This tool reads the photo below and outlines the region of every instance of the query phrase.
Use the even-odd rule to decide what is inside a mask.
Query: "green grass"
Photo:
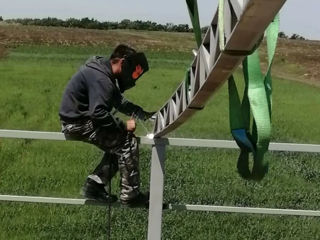
[[[238,175],[235,169],[238,152],[234,150],[185,148],[169,147],[167,152],[165,194],[165,200],[172,203],[207,204],[260,207],[307,209],[318,209],[320,170],[319,154],[288,153],[268,153],[266,157],[270,160],[270,172],[262,182],[243,181]],[[70,47],[22,46],[12,50],[7,58],[0,60],[1,83],[0,108],[0,129],[18,129],[59,131],[58,110],[62,93],[67,81],[81,64],[91,55],[98,54],[107,55],[111,49],[107,47]],[[80,189],[87,174],[94,168],[102,154],[97,148],[81,142],[60,142],[33,140],[2,139],[0,143],[0,194],[30,195],[78,198]],[[163,239],[320,239],[320,226],[317,218],[212,213],[202,213],[165,211],[163,221]],[[106,239],[106,209],[102,207],[5,203],[0,201],[0,239]],[[273,141],[282,141],[320,144],[319,116],[320,89],[303,84],[275,78],[273,98]],[[183,52],[163,52],[148,50],[147,55],[150,60],[151,70],[138,82],[137,86],[126,94],[129,99],[139,104],[148,110],[156,110],[167,100],[183,78],[185,70],[190,62],[191,56]],[[169,136],[223,139],[231,139],[228,127],[228,110],[227,89],[225,85],[212,98],[206,107],[183,126]],[[146,239],[148,211],[134,209],[112,209],[112,239]],[[147,191],[149,186],[150,152],[149,147],[142,147],[141,154],[142,190]],[[115,193],[119,192],[118,175],[113,182],[112,188]],[[138,129],[138,135],[146,135],[141,125]]]

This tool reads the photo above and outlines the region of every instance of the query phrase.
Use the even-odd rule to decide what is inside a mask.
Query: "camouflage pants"
[[[136,197],[139,192],[140,185],[139,162],[139,150],[137,140],[133,133],[116,129],[111,129],[107,127],[95,127],[91,120],[87,120],[74,123],[62,122],[62,131],[68,140],[77,140],[86,142],[95,145],[104,151],[104,155],[100,163],[89,177],[100,183],[107,184],[117,172],[119,169],[120,175],[120,185],[121,189],[120,194],[120,200],[126,201]]]

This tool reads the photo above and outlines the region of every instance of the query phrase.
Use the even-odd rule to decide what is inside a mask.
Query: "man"
[[[144,54],[137,52],[132,48],[125,45],[117,46],[109,59],[101,57],[94,57],[86,62],[75,75],[71,78],[64,92],[59,113],[62,125],[62,131],[65,135],[67,139],[84,141],[95,145],[105,152],[101,162],[87,179],[83,188],[83,193],[86,198],[102,201],[113,202],[117,200],[117,197],[106,191],[105,187],[119,169],[120,175],[120,200],[122,204],[130,206],[141,205],[147,205],[149,200],[149,196],[140,192],[139,157],[137,140],[133,133],[135,130],[135,121],[133,117],[125,123],[112,114],[112,110],[115,109],[127,115],[144,120],[150,119],[155,112],[146,112],[140,107],[126,100],[122,95],[123,92],[135,86],[135,83],[142,74],[148,71],[148,63]]]

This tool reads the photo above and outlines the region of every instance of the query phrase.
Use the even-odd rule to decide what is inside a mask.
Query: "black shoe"
[[[100,184],[89,178],[88,178],[85,183],[85,184],[83,188],[83,196],[87,199],[96,200],[98,201],[112,203],[117,201],[117,197],[115,195],[109,194],[107,192],[104,187],[105,186],[104,184]]]
[[[142,207],[149,208],[149,192],[145,193],[146,194],[139,192],[137,196],[131,199],[127,200],[121,200],[121,204],[126,207],[134,208],[135,207]]]

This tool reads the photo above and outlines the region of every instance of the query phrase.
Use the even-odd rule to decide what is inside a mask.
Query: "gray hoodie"
[[[59,113],[61,120],[69,123],[76,122],[80,120],[91,119],[95,125],[116,128],[124,128],[124,123],[113,116],[111,112],[113,108],[129,116],[133,114],[139,118],[143,118],[145,113],[142,108],[126,100],[121,93],[117,83],[117,79],[113,76],[111,66],[109,59],[96,56],[89,60],[81,67],[79,71],[72,76],[65,89],[62,100]]]

